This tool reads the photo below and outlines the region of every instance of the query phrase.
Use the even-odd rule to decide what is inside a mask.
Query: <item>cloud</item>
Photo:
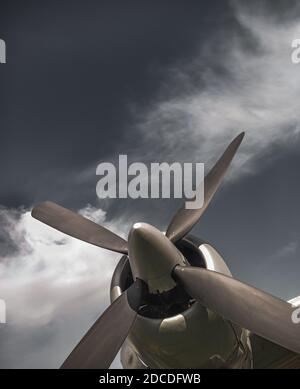
[[[271,260],[269,261],[271,262],[287,260],[291,260],[292,257],[297,254],[298,244],[299,243],[295,241],[291,241],[281,248],[273,255]]]
[[[240,132],[244,130],[246,135],[224,180],[237,179],[264,169],[278,156],[278,148],[283,152],[299,144],[300,136],[300,66],[291,62],[292,41],[300,35],[300,6],[292,4],[288,7],[282,7],[286,12],[267,2],[255,2],[254,6],[242,2],[232,2],[233,19],[232,26],[219,25],[214,34],[205,42],[199,42],[199,48],[193,58],[179,61],[165,71],[165,79],[151,103],[144,106],[138,103],[132,103],[130,107],[135,125],[134,132],[130,131],[122,152],[128,155],[128,162],[140,161],[148,164],[152,162],[205,162],[206,170],[216,161],[230,141]],[[95,180],[95,163],[76,176],[80,182],[90,182]],[[117,153],[108,159],[117,166]]]
[[[297,274],[299,251],[299,247],[298,240],[292,240],[268,255],[264,256],[263,260],[259,263],[254,265],[255,271],[255,279],[257,284],[261,285],[261,288],[268,291],[272,294],[286,300],[293,298],[299,295],[300,293],[297,280],[298,280]]]
[[[172,67],[160,92],[150,108],[134,107],[134,112],[139,122],[140,133],[148,144],[155,144],[155,154],[162,153],[163,159],[186,160],[195,159],[209,164],[216,159],[230,140],[242,130],[246,130],[246,137],[240,150],[234,161],[235,168],[233,172],[235,177],[241,176],[246,172],[255,171],[258,165],[253,161],[275,145],[286,147],[299,141],[300,83],[300,67],[291,62],[291,43],[293,39],[300,36],[300,18],[299,7],[291,7],[290,11],[285,17],[277,18],[270,7],[260,4],[252,7],[233,2],[233,9],[237,27],[227,30],[221,26],[214,36],[201,46],[194,60]],[[154,153],[149,151],[152,158]]]
[[[0,215],[2,230],[2,237],[1,241],[5,240],[5,250],[1,250],[0,265],[0,297],[6,301],[7,309],[7,324],[1,326],[0,331],[1,347],[0,366],[5,367],[14,367],[19,368],[34,367],[43,368],[58,367],[90,326],[109,304],[109,288],[111,276],[120,255],[106,251],[67,236],[37,221],[31,217],[29,210],[23,209],[9,209],[1,208]],[[105,222],[105,212],[88,205],[78,212],[99,223]],[[115,223],[110,223],[109,228],[122,235]]]

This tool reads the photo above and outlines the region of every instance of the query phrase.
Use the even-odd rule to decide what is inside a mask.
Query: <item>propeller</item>
[[[204,180],[204,203],[202,207],[197,209],[186,209],[184,205],[176,212],[167,229],[166,236],[173,242],[177,242],[187,234],[199,220],[202,215],[205,211],[222,181],[222,179],[226,172],[236,152],[244,137],[245,133],[243,131],[232,141],[218,161],[206,176]]]
[[[292,323],[291,316],[294,308],[289,304],[267,293],[227,276],[201,268],[192,267],[180,259],[182,255],[170,241],[174,243],[183,238],[199,220],[211,201],[245,134],[241,133],[231,143],[204,180],[204,206],[199,209],[186,209],[182,207],[174,216],[167,230],[166,236],[159,231],[139,223],[135,224],[129,236],[129,245],[131,249],[129,259],[134,281],[130,287],[118,297],[95,323],[63,363],[62,368],[108,368],[115,357],[131,329],[146,293],[149,293],[148,277],[151,272],[151,282],[158,280],[169,285],[181,285],[189,295],[206,307],[216,312],[228,320],[292,351],[300,354],[300,326]],[[32,216],[42,222],[73,237],[103,248],[128,255],[128,246],[125,240],[103,227],[71,211],[51,202],[45,202],[36,206],[32,211]]]
[[[40,204],[34,207],[31,214],[36,219],[66,234],[91,244],[113,251],[125,254],[128,252],[127,243],[125,240],[107,229],[78,214],[71,211],[59,205],[49,201]]]
[[[265,292],[220,273],[201,268],[176,266],[173,272],[176,281],[180,283],[190,295],[206,307],[218,313],[226,319],[263,337],[281,346],[297,353],[300,353],[300,326],[293,323],[291,317],[295,308],[288,303]]]
[[[63,369],[89,368],[90,369],[109,368],[128,334],[136,318],[138,309],[142,300],[143,291],[145,287],[144,283],[140,280],[136,280],[129,288],[110,305],[94,324],[67,358],[61,367]]]

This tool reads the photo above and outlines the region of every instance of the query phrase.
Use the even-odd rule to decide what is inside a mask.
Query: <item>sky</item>
[[[208,1],[181,0],[71,1],[48,1],[3,1],[0,6],[0,38],[6,40],[7,64],[0,64],[0,295],[7,305],[7,324],[0,324],[0,368],[57,368],[109,303],[110,278],[120,256],[65,236],[31,218],[30,210],[39,201],[52,200],[106,226],[126,238],[132,224],[137,221],[148,222],[164,230],[181,203],[179,199],[121,199],[99,200],[96,194],[96,167],[101,162],[117,162],[119,154],[127,154],[130,162],[203,162],[207,171],[234,137],[244,129],[246,135],[224,183],[193,232],[216,247],[236,277],[284,299],[300,295],[299,199],[300,133],[300,66],[291,62],[292,40],[300,37],[300,7],[296,1]],[[121,366],[118,357],[112,367]]]

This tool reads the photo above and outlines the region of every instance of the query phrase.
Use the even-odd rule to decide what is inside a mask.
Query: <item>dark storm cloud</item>
[[[112,254],[62,236],[32,220],[27,209],[6,208],[31,205],[47,198],[76,209],[83,208],[84,214],[125,235],[132,223],[139,218],[164,229],[181,201],[172,200],[137,200],[97,201],[95,167],[99,161],[115,161],[120,153],[128,153],[132,161],[187,161],[214,162],[234,135],[244,128],[247,134],[230,174],[232,178],[220,191],[194,232],[215,245],[220,251],[236,276],[286,299],[300,293],[297,277],[299,273],[299,172],[299,69],[290,63],[290,39],[297,31],[300,16],[296,1],[225,2],[215,1],[139,1],[58,2],[47,6],[41,2],[9,2],[0,13],[0,37],[7,42],[7,64],[0,66],[1,166],[0,203],[4,206],[1,210],[0,256],[1,298],[7,299],[8,323],[0,329],[0,367],[57,367],[108,302],[108,285],[117,257]],[[107,214],[94,208],[88,202],[107,210]]]
[[[89,184],[88,190],[63,184],[71,173],[83,169],[86,165],[121,151],[125,152],[137,142],[128,107],[133,102],[146,104],[164,78],[163,69],[177,60],[191,56],[195,47],[212,34],[217,26],[225,23],[230,11],[227,5],[193,1],[187,6],[181,1],[162,1],[158,3],[146,1],[136,1],[118,2],[103,1],[93,2],[57,2],[47,6],[40,2],[30,2],[20,8],[13,2],[6,6],[0,18],[1,34],[6,39],[8,60],[7,66],[1,68],[2,101],[1,108],[2,129],[1,202],[18,205],[23,197],[26,204],[48,196],[64,199],[65,192],[75,192],[67,201],[82,205],[82,196],[94,201],[94,192]],[[128,145],[127,138],[132,131]]]

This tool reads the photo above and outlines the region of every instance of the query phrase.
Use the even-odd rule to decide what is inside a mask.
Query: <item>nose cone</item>
[[[128,244],[129,259],[134,279],[137,278],[141,279],[147,283],[151,293],[156,293],[170,290],[176,286],[176,284],[171,275],[173,268],[177,265],[185,266],[185,260],[183,256],[180,252],[161,231],[150,225],[145,223],[135,223],[132,228],[129,235]]]

